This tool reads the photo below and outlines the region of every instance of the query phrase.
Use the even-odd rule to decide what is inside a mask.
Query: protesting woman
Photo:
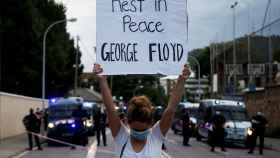
[[[134,97],[129,101],[128,108],[128,126],[123,125],[120,119],[115,110],[115,105],[113,101],[112,97],[107,81],[106,76],[100,75],[103,71],[101,66],[95,63],[93,72],[97,77],[99,81],[101,92],[103,99],[104,104],[106,108],[109,124],[110,129],[115,142],[116,158],[161,158],[161,150],[162,144],[167,133],[171,125],[177,106],[181,100],[182,95],[184,91],[185,80],[189,77],[190,73],[189,68],[185,65],[182,73],[178,78],[176,85],[171,94],[171,96],[166,109],[165,110],[160,121],[159,121],[153,125],[152,118],[153,118],[152,111],[152,104],[149,99],[145,96],[138,96]]]

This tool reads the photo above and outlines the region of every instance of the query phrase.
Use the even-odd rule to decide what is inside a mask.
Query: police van
[[[212,128],[211,119],[216,112],[217,111],[219,111],[225,118],[226,119],[225,128],[226,135],[225,136],[225,142],[228,143],[243,144],[247,146],[248,139],[252,134],[251,126],[252,126],[249,118],[247,114],[247,111],[244,102],[229,100],[207,99],[209,100],[203,100],[201,101],[198,109],[197,128],[198,128],[197,133],[197,140],[200,140],[202,138],[209,138],[210,134],[209,133],[213,130]]]
[[[83,98],[79,97],[72,97],[68,98],[54,98],[49,100],[48,115],[48,122],[47,137],[51,138],[52,139],[66,142],[70,143],[83,145],[87,144],[88,140],[88,128],[93,126],[93,125],[90,119],[84,121],[84,126],[78,126],[75,120],[72,116],[74,111],[78,109],[78,107],[83,105]],[[59,143],[51,140],[48,140],[48,144],[51,145],[59,145]],[[78,138],[77,137],[80,139],[80,143],[74,142],[74,140]]]

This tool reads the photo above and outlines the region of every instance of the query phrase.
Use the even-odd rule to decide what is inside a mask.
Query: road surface
[[[202,142],[198,142],[194,139],[191,139],[190,142],[191,146],[188,147],[182,146],[182,137],[179,135],[175,135],[169,131],[166,143],[167,149],[166,151],[162,152],[162,157],[165,158],[275,158],[280,156],[280,152],[269,150],[264,150],[264,155],[260,156],[256,149],[255,154],[251,155],[247,155],[247,150],[240,147],[235,147],[227,148],[227,152],[221,152],[220,148],[216,148],[216,152],[210,152],[210,148],[207,144]],[[32,150],[34,151],[23,153],[15,158],[87,158],[88,149],[83,149],[77,148],[76,150],[72,150],[68,147],[49,147],[45,145],[43,151]],[[114,158],[114,151],[112,139],[108,131],[108,146],[104,147],[105,146],[96,147],[96,143],[94,138],[91,139],[92,144],[91,145],[92,150],[94,150],[95,156],[97,158]]]

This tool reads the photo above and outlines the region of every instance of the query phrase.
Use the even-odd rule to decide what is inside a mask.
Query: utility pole
[[[2,61],[3,55],[3,44],[2,40],[3,36],[1,31],[0,34],[0,93],[2,90],[2,65],[3,61],[2,63],[3,59]],[[1,20],[0,22],[1,24]]]
[[[213,62],[212,64],[213,60],[213,46],[212,48],[213,44],[211,42],[210,47],[210,70],[211,78],[210,76],[211,82],[211,98],[213,95]]]
[[[252,36],[251,32],[253,32],[253,28],[251,31],[252,26],[251,28],[251,8],[249,4],[248,13],[248,31],[249,33],[247,37],[247,50],[248,48],[247,53],[248,53],[247,56],[248,65],[247,66],[247,71],[249,79],[248,85],[250,86],[250,83],[251,85],[253,81],[253,77],[251,73],[250,75],[249,69],[252,63],[251,58],[251,36]]]
[[[273,83],[273,71],[272,73],[273,69],[273,65],[272,67],[273,59],[273,49],[272,44],[271,33],[269,36],[269,62],[268,60],[269,64],[269,85],[272,85]]]
[[[269,27],[269,85],[272,85],[273,83],[273,64],[272,66],[273,62],[273,51],[272,36],[271,27]],[[269,19],[269,22],[271,22],[271,12],[270,10],[266,12],[268,12]],[[268,10],[270,6],[271,2],[271,0],[269,0],[268,4],[267,9]]]
[[[78,62],[79,52],[79,39],[80,41],[79,36],[77,36],[77,47],[76,51],[75,64],[75,69],[74,84],[74,96],[78,95],[77,94],[76,91],[77,93],[78,81],[78,70],[79,66]]]
[[[4,53],[4,38],[3,34],[4,36],[3,30],[0,30],[0,92],[3,91],[2,86],[3,79],[2,72],[3,72],[2,69],[3,69],[2,65],[4,60],[3,61]],[[0,24],[4,22],[1,16],[0,19]]]
[[[237,78],[236,73],[236,65],[237,67],[236,62],[236,36],[235,38],[236,32],[236,11],[235,9],[238,4],[238,2],[234,2],[236,3],[232,4],[230,8],[233,10],[233,76],[234,78],[233,93],[236,94],[236,92]]]
[[[223,72],[223,92],[225,95],[226,89],[226,72],[225,74],[226,68],[226,42],[223,42],[223,66],[224,64],[223,69],[224,69]]]

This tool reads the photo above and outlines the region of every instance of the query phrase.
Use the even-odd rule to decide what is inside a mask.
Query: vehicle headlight
[[[60,121],[55,121],[55,125],[59,125],[60,123]]]
[[[67,121],[66,120],[62,120],[61,122],[62,124],[66,124]]]
[[[92,127],[93,125],[91,120],[86,120],[85,123],[86,127]]]
[[[54,126],[54,123],[49,123],[48,126],[48,128],[54,128],[55,124]]]
[[[251,136],[253,134],[253,130],[250,128],[248,128],[247,131],[247,135]]]
[[[75,121],[72,119],[68,120],[67,121],[68,124],[73,124]]]
[[[197,119],[193,117],[190,117],[190,119],[191,123],[196,124],[197,124]]]

